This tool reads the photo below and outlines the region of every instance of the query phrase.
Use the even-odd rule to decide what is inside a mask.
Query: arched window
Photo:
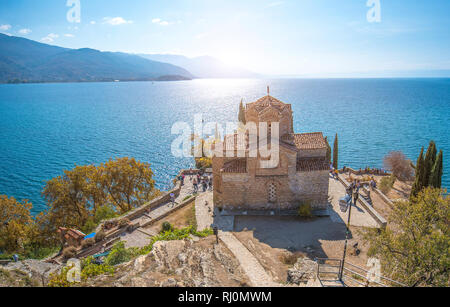
[[[268,198],[269,202],[274,203],[277,201],[277,191],[275,183],[274,184],[273,182],[269,184],[268,189]]]

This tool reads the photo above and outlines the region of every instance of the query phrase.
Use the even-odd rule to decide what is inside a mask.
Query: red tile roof
[[[294,134],[294,143],[297,148],[301,150],[322,149],[326,148],[327,147],[325,139],[322,134],[323,133],[320,132],[316,133]]]
[[[263,111],[265,109],[269,106],[276,108],[279,112],[287,108],[291,109],[291,105],[283,102],[269,95],[263,97],[252,103],[247,104],[247,108],[251,108],[253,107],[259,112]]]
[[[247,173],[247,160],[245,159],[236,159],[225,163],[223,168],[222,171],[224,173]]]
[[[302,159],[298,159],[297,162],[297,171],[299,172],[303,172],[320,171],[329,170],[329,164],[326,160],[326,158],[304,158]]]

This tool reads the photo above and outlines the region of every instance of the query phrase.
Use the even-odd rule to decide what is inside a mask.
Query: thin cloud
[[[0,25],[0,31],[7,31],[11,29],[11,25],[7,24],[3,24],[5,25]]]
[[[104,24],[106,24],[114,26],[122,25],[127,24],[132,24],[133,22],[134,21],[124,19],[123,17],[105,17],[104,19],[103,17]]]
[[[25,28],[18,31],[18,33],[22,35],[27,35],[31,33],[32,31],[31,29],[27,29]]]
[[[96,21],[91,21],[90,23],[91,25],[95,25],[96,23]]]
[[[64,34],[65,37],[71,38],[76,37],[72,34]]]
[[[173,24],[173,22],[171,22],[165,21],[159,18],[154,18],[153,20],[152,18],[152,23],[157,24],[161,26],[167,26]]]
[[[46,43],[50,43],[54,42],[55,39],[59,37],[59,35],[57,34],[51,33],[49,34],[45,37],[41,39],[41,41]]]

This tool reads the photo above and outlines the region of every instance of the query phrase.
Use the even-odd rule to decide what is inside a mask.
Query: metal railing
[[[317,258],[316,261],[318,265],[317,270],[317,275],[321,283],[328,282],[342,282],[343,286],[350,287],[354,286],[359,287],[408,287],[404,284],[381,275],[371,273],[367,269],[345,262],[343,269],[342,266],[342,260],[333,258]],[[378,278],[371,278],[369,279],[369,274]],[[338,279],[342,275],[342,280]],[[336,279],[327,279],[331,277]]]

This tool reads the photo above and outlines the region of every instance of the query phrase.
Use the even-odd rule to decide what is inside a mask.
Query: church
[[[264,122],[268,124],[270,134],[272,123],[279,123],[279,153],[278,164],[270,168],[263,167],[264,158],[259,154],[255,156],[249,154],[248,145],[250,137],[247,130],[246,144],[244,153],[233,157],[222,154],[218,154],[218,150],[226,150],[230,146],[236,146],[238,134],[225,136],[220,145],[215,147],[215,152],[212,159],[214,184],[214,200],[215,206],[230,211],[234,210],[238,212],[267,210],[278,212],[292,212],[304,204],[310,204],[314,211],[327,209],[328,200],[329,180],[329,162],[326,157],[327,153],[327,144],[322,132],[297,134],[293,130],[293,113],[291,105],[283,102],[271,96],[268,89],[268,95],[256,101],[245,106],[245,123],[253,122],[257,124]],[[259,128],[256,133],[260,134]]]

